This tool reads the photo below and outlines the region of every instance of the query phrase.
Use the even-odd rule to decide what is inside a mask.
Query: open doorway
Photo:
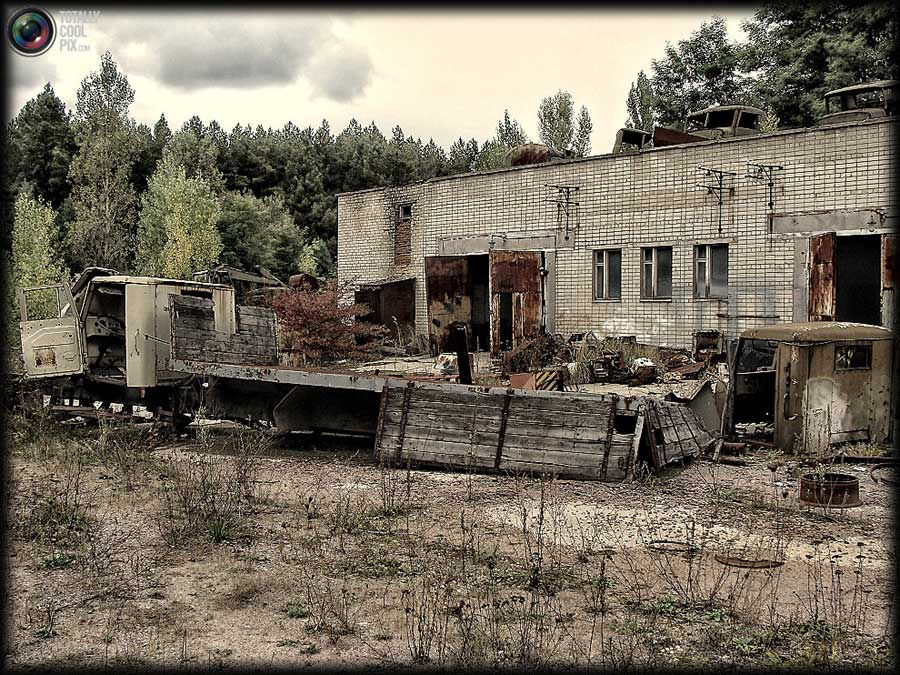
[[[544,305],[542,275],[543,253],[535,251],[494,250],[489,253],[452,256],[425,256],[426,291],[429,329],[432,346],[436,353],[450,350],[450,327],[457,322],[465,323],[468,328],[470,351],[489,351],[494,355],[513,349],[542,330]]]
[[[425,259],[426,288],[429,326],[433,352],[437,353],[452,350],[449,329],[456,322],[466,323],[468,331],[470,351],[485,351],[490,349],[490,337],[489,255],[483,254],[462,256],[432,256]]]
[[[486,351],[490,349],[490,307],[489,284],[489,256],[485,254],[467,256],[469,267],[469,287],[472,299],[471,308],[471,321],[469,329],[469,348],[473,351]]]
[[[361,285],[355,293],[355,302],[364,304],[369,308],[369,313],[359,318],[363,320],[384,326],[388,329],[392,337],[396,337],[399,329],[403,335],[414,333],[415,327],[415,280],[411,278],[391,281],[384,281]]]
[[[876,325],[881,325],[881,237],[877,235],[866,235],[862,236],[836,236],[835,247],[835,261],[836,297],[835,320],[840,321],[856,322]]]

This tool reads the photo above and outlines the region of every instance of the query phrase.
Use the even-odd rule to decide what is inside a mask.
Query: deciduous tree
[[[187,177],[184,167],[170,155],[164,154],[142,200],[137,261],[138,270],[143,274],[190,279],[193,272],[217,264],[223,247],[217,226],[220,215],[219,203],[208,183],[204,179]]]
[[[18,327],[16,295],[16,288],[56,283],[67,280],[68,272],[57,249],[58,235],[54,210],[40,197],[35,197],[24,191],[18,195],[14,204],[14,219],[12,225],[12,248],[11,255],[4,250],[4,265],[9,274],[6,295],[7,329],[6,333],[8,364],[18,370],[21,345]]]
[[[688,38],[673,45],[667,42],[664,58],[652,61],[653,73],[652,84],[656,117],[660,125],[679,129],[683,129],[688,114],[708,106],[741,103],[753,103],[758,101],[751,95],[741,68],[741,47],[728,38],[725,20],[715,16],[711,21],[705,22]]]
[[[340,359],[355,358],[366,354],[378,345],[377,339],[385,333],[382,327],[362,321],[357,318],[368,313],[369,307],[361,304],[340,304],[338,300],[348,293],[347,287],[340,287],[333,280],[320,289],[313,289],[307,285],[275,296],[270,302],[275,312],[281,328],[285,348],[296,355],[299,362],[308,365],[321,364]]]
[[[779,118],[784,128],[810,126],[824,113],[824,94],[830,90],[877,79],[895,79],[897,75],[895,53],[898,30],[897,9],[892,3],[855,1],[839,3],[765,3],[743,27],[748,36],[744,51],[744,68],[753,75],[753,92]]]
[[[642,69],[638,74],[636,81],[632,83],[626,102],[628,117],[625,127],[639,129],[652,132],[655,125],[654,96],[651,82]]]
[[[581,106],[576,122],[574,101],[571,93],[560,90],[554,95],[542,99],[538,109],[539,136],[541,141],[552,149],[564,154],[582,156],[590,151],[590,136],[592,125],[587,109]]]

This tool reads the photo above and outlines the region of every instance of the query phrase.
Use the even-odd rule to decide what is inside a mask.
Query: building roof
[[[874,340],[893,339],[893,332],[886,328],[867,324],[848,322],[802,322],[800,323],[788,323],[766,326],[745,330],[740,337],[747,339],[755,339],[772,340],[782,342],[807,342],[811,343],[830,342],[840,340]]]
[[[881,88],[894,87],[898,84],[896,80],[880,80],[853,85],[830,91],[825,94],[826,97],[846,93],[868,90],[876,88]]]
[[[836,123],[826,127],[818,126],[784,129],[764,133],[721,137],[696,142],[676,144],[656,147],[644,148],[637,152],[621,153],[606,153],[582,157],[558,159],[551,162],[525,165],[509,166],[434,177],[397,186],[379,186],[357,190],[337,193],[337,197],[347,197],[364,194],[368,192],[382,192],[406,189],[445,181],[462,180],[473,177],[519,171],[548,169],[556,170],[565,165],[605,160],[616,161],[630,161],[634,158],[650,153],[669,152],[686,148],[695,150],[717,144],[757,142],[761,139],[777,136],[781,137],[799,134],[829,132],[840,126],[858,126],[897,123],[897,117],[879,117],[874,119],[854,120]]]
[[[372,289],[395,283],[397,283],[416,279],[416,275],[411,272],[396,272],[392,274],[375,281],[360,283],[359,286],[362,289]]]

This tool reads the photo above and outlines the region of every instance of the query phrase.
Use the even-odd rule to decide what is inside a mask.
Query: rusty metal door
[[[16,289],[21,319],[19,324],[26,380],[84,373],[85,358],[82,329],[75,304],[68,286],[58,284]]]
[[[537,252],[509,251],[492,251],[490,255],[491,331],[491,352],[495,355],[518,346],[521,342],[538,334],[541,328],[542,314],[541,254]]]
[[[426,291],[427,295],[427,313],[429,325],[429,333],[433,342],[441,352],[449,349],[449,325],[456,321],[471,322],[472,299],[469,293],[469,278],[468,261],[465,256],[430,256],[425,258]]]
[[[835,321],[836,291],[836,279],[834,259],[835,243],[835,233],[828,233],[810,238],[809,261],[809,284],[808,307],[809,321]]]

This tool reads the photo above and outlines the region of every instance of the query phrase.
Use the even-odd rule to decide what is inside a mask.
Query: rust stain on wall
[[[39,367],[47,367],[56,365],[56,353],[53,347],[44,347],[34,349],[35,361],[35,365]]]

